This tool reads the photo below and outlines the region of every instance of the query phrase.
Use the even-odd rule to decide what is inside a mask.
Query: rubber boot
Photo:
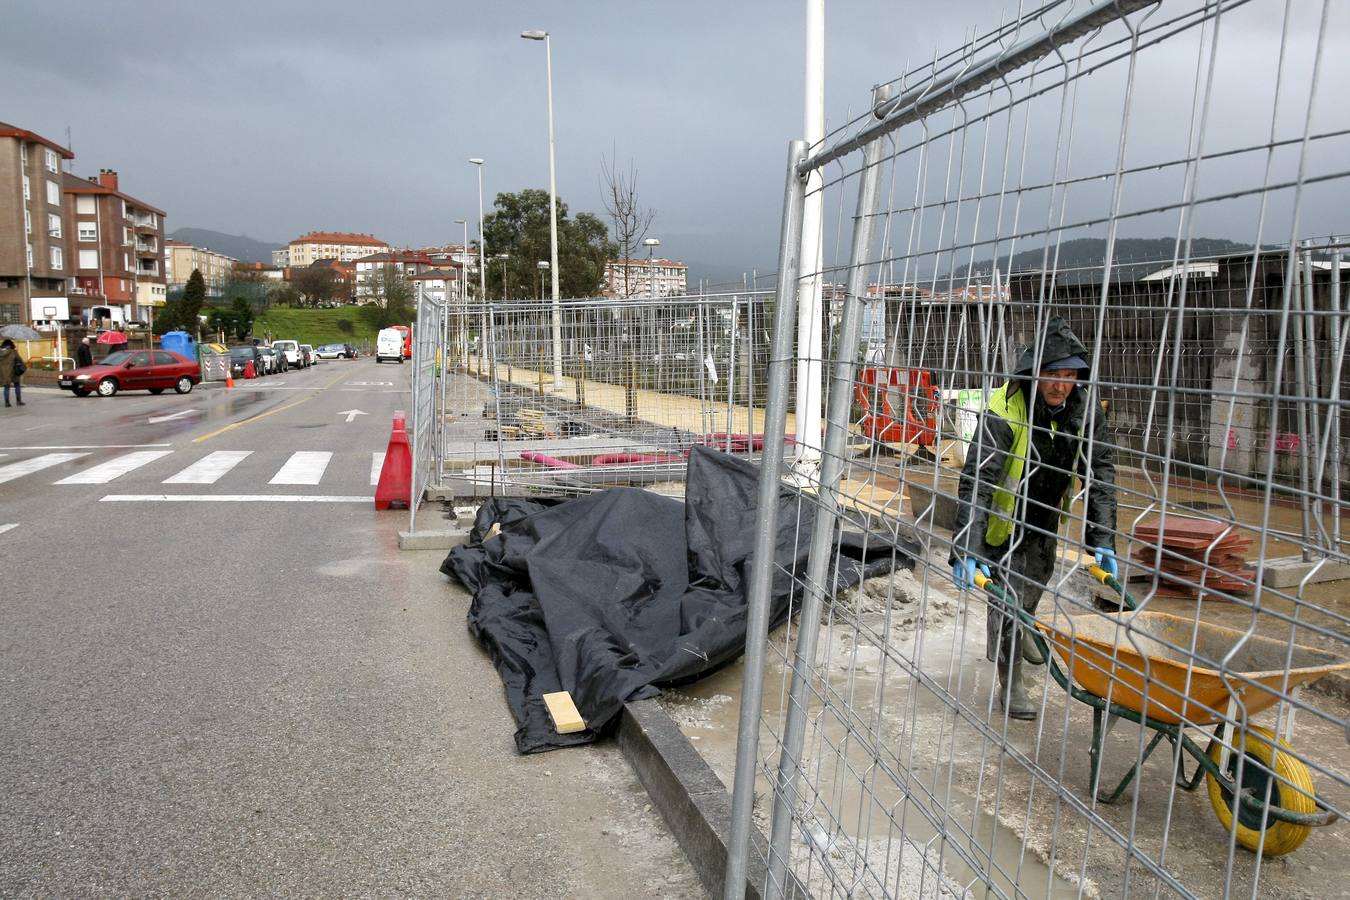
[[[1013,653],[1011,667],[1002,664],[999,668],[999,697],[1001,707],[1006,703],[1007,714],[1010,718],[1022,720],[1033,720],[1037,718],[1037,710],[1031,699],[1026,687],[1023,672],[1023,661],[1020,653]]]
[[[1024,627],[1020,631],[1020,643],[1022,660],[1033,665],[1043,665],[1046,661],[1035,640],[1033,630]]]

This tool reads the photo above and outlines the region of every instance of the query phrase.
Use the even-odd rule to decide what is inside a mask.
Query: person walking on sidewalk
[[[958,588],[973,587],[977,569],[989,578],[992,566],[999,570],[995,579],[1032,617],[1055,568],[1057,532],[1073,498],[1075,476],[1087,482],[1085,542],[1102,568],[1116,576],[1115,543],[1116,512],[1114,450],[1102,407],[1091,402],[1085,383],[1090,379],[1089,352],[1061,317],[1052,317],[1039,341],[1023,353],[1012,378],[992,394],[971,442],[959,483],[957,514],[950,561]],[[987,658],[996,662],[1001,704],[1011,718],[1031,720],[1038,714],[1024,682],[1023,663],[1042,664],[1046,662],[1031,635],[1014,616],[991,603],[987,623]]]
[[[90,340],[86,335],[81,341],[76,350],[76,359],[77,367],[84,367],[93,365],[93,359]]]
[[[0,383],[3,383],[4,407],[11,407],[10,397],[11,385],[14,391],[15,400],[19,406],[23,406],[21,387],[21,379],[26,367],[12,340],[4,339],[0,344]]]

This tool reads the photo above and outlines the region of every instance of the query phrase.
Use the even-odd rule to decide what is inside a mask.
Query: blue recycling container
[[[161,338],[161,348],[178,354],[190,360],[197,360],[197,354],[196,343],[190,334],[182,330],[166,332]]]

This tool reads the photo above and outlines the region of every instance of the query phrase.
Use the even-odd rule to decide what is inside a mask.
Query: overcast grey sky
[[[600,158],[612,154],[637,166],[641,199],[658,212],[652,231],[666,253],[717,275],[774,265],[786,141],[801,134],[804,13],[800,0],[666,3],[422,2],[418,0],[206,3],[9,0],[4,15],[0,118],[64,143],[69,127],[79,176],[116,168],[124,191],[168,211],[168,229],[192,225],[281,243],[310,229],[370,232],[398,246],[458,241],[463,231],[451,221],[477,218],[477,187],[469,156],[485,157],[484,194],[548,186],[544,47],[518,38],[521,29],[547,29],[552,36],[559,192],[572,211],[601,212]],[[897,75],[906,63],[954,47],[971,28],[988,29],[1016,5],[978,0],[904,4],[856,0],[829,4],[827,15],[827,116],[831,127],[865,103],[872,83]],[[1331,49],[1342,76],[1350,49],[1342,35]],[[1195,57],[1182,55],[1180,77],[1193,75]]]

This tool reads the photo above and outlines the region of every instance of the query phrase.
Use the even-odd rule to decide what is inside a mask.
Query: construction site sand
[[[1033,780],[1023,765],[1008,759],[967,722],[953,717],[949,707],[895,660],[922,659],[922,674],[959,697],[965,710],[1002,729],[1002,717],[992,703],[993,669],[984,659],[985,604],[957,597],[949,584],[900,572],[844,592],[834,609],[826,608],[817,656],[833,704],[848,700],[865,720],[877,714],[875,732],[894,765],[932,796],[930,809],[945,807],[953,823],[972,834],[965,850],[983,846],[1028,896],[1102,896],[1174,894],[1080,812],[1068,808],[1045,783]],[[919,896],[919,879],[927,871],[923,896],[943,896],[957,884],[981,888],[954,848],[925,856],[916,848],[937,833],[917,812],[905,815],[908,799],[879,777],[863,792],[855,778],[871,762],[867,753],[838,752],[844,731],[835,714],[821,714],[817,696],[801,767],[828,793],[834,784],[852,784],[824,813],[802,819],[819,823],[794,837],[794,868],[812,881],[825,877],[830,859],[835,879],[850,880],[855,872],[887,873],[887,884],[905,886],[896,896]],[[1150,760],[1137,784],[1118,804],[1092,806],[1104,824],[1156,861],[1167,843],[1162,865],[1196,897],[1224,897],[1228,838],[1211,811],[1204,788],[1193,794],[1169,790],[1170,757],[1163,751]],[[1033,696],[1044,701],[1040,723],[1009,723],[1009,744],[1059,780],[1077,800],[1085,802],[1091,712],[1052,683],[1046,693],[1044,669],[1033,669]],[[742,667],[737,664],[665,701],[679,709],[677,720],[724,782],[732,784]],[[1350,896],[1350,861],[1343,852],[1343,825],[1318,830],[1290,857],[1265,860],[1260,867],[1257,895],[1290,900]],[[1312,701],[1330,721],[1304,713],[1294,742],[1304,756],[1332,769],[1342,784],[1350,779],[1343,767],[1347,706],[1343,699],[1319,695]],[[779,732],[788,688],[783,661],[793,646],[785,628],[772,635],[761,719]],[[1118,727],[1108,739],[1104,779],[1120,776],[1137,751],[1139,729]],[[1231,896],[1251,896],[1257,876],[1256,857],[1238,847],[1233,853]],[[772,793],[762,777],[756,792],[756,816],[766,833]],[[1350,797],[1333,778],[1315,775],[1315,782],[1343,809]],[[900,817],[908,851],[897,853]],[[887,635],[891,648],[884,653],[876,644],[878,635]],[[877,812],[897,809],[894,827]]]

